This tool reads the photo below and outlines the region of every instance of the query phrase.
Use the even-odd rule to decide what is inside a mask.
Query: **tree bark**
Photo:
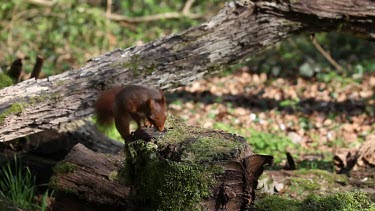
[[[229,2],[217,15],[207,22],[182,32],[165,37],[148,43],[142,46],[125,49],[118,49],[92,59],[83,67],[41,80],[30,79],[11,87],[0,90],[0,141],[6,141],[56,127],[60,124],[83,118],[93,113],[92,104],[101,90],[117,85],[140,84],[168,89],[186,85],[200,78],[204,75],[218,71],[223,67],[235,63],[244,58],[253,56],[267,47],[271,46],[291,35],[306,32],[338,31],[355,34],[368,39],[375,40],[375,2],[371,0],[319,0],[315,1],[305,0],[291,1],[287,0],[271,1],[260,0],[254,1],[244,1]]]
[[[55,167],[55,175],[51,180],[50,185],[58,190],[75,196],[100,205],[104,204],[110,206],[117,208],[122,207],[126,207],[128,204],[130,189],[118,181],[114,181],[110,174],[120,168],[122,157],[117,155],[108,156],[108,155],[100,153],[96,153],[90,150],[81,144],[77,144],[66,157],[63,163],[58,164],[61,166]]]

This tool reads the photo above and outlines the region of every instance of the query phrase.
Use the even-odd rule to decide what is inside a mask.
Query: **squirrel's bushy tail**
[[[100,125],[104,126],[112,124],[114,120],[114,104],[116,95],[124,88],[120,86],[119,87],[115,87],[108,90],[103,91],[97,99],[94,106],[95,112],[97,119],[97,124]]]

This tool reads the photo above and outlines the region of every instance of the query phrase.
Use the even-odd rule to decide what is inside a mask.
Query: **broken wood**
[[[264,165],[272,165],[273,161],[272,156],[254,154],[244,138],[231,134],[218,131],[206,130],[199,128],[188,127],[176,120],[169,119],[167,123],[167,133],[156,132],[153,128],[144,128],[133,133],[133,138],[137,140],[129,143],[126,149],[127,158],[123,163],[124,157],[112,156],[92,152],[81,145],[76,145],[68,155],[61,165],[66,167],[58,167],[55,175],[54,179],[52,179],[53,187],[62,192],[66,192],[94,204],[121,209],[150,210],[194,210],[200,208],[211,210],[225,209],[232,210],[248,209],[253,206],[258,177],[262,174]],[[145,140],[138,140],[140,137]]]
[[[287,160],[285,165],[283,169],[286,170],[296,170],[296,167],[294,159],[292,155],[288,152],[286,152],[286,154]]]
[[[350,149],[344,148],[337,149],[333,159],[334,161],[335,169],[337,173],[347,173],[353,170],[353,171],[362,170],[367,168],[371,168],[375,167],[375,136],[369,136],[368,140],[363,143],[359,148]]]
[[[180,33],[170,35],[143,45],[126,49],[118,49],[92,59],[83,67],[41,80],[28,80],[13,86],[0,90],[0,141],[6,141],[56,127],[62,123],[69,122],[89,116],[93,113],[92,105],[101,90],[118,85],[139,84],[167,89],[183,86],[201,78],[205,75],[218,71],[228,65],[236,63],[245,58],[252,56],[266,48],[290,36],[304,31],[312,32],[338,31],[358,35],[367,39],[375,40],[375,2],[371,0],[335,0],[313,1],[307,0],[291,1],[287,0],[275,1],[258,0],[254,1],[239,1],[227,3],[223,9],[209,21]],[[22,108],[13,112],[12,107]]]
[[[38,79],[40,75],[42,68],[44,60],[45,59],[41,56],[37,56],[36,61],[34,65],[33,70],[32,70],[30,78],[33,78]]]
[[[16,58],[18,59],[14,60],[8,72],[7,73],[13,80],[14,83],[18,83],[22,72],[22,68],[23,66],[22,59],[20,58]]]

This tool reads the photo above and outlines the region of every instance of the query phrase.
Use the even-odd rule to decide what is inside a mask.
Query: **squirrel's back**
[[[117,95],[124,87],[120,86],[107,90],[103,91],[100,95],[96,101],[94,106],[95,112],[97,119],[97,124],[102,125],[107,125],[112,124],[112,123],[114,119],[114,105],[115,99]]]
[[[120,109],[121,110],[125,110],[131,112],[143,112],[147,110],[148,110],[146,103],[148,100],[152,99],[157,101],[161,101],[163,99],[163,95],[158,89],[150,88],[138,85],[131,85],[124,87],[117,95],[116,99],[116,104]],[[161,103],[165,103],[163,102],[158,102]]]

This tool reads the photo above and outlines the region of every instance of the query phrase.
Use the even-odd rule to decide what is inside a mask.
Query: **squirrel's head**
[[[164,131],[164,127],[167,115],[166,112],[166,104],[165,99],[163,93],[161,99],[149,99],[147,103],[150,110],[150,112],[149,121],[160,131]]]

